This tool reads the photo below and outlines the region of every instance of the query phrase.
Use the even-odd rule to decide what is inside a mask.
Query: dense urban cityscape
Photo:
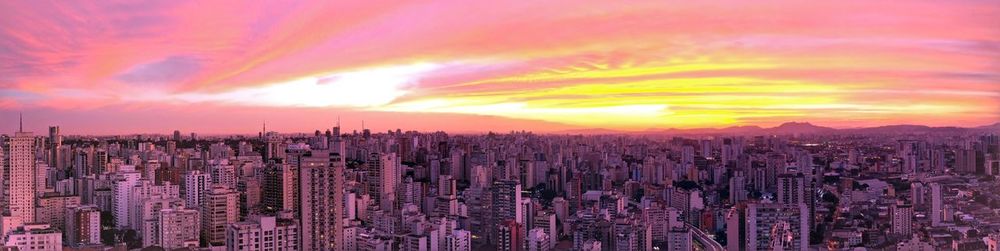
[[[774,128],[741,128],[738,133],[726,131],[629,134],[536,134],[524,131],[481,134],[403,131],[342,131],[339,125],[309,133],[280,133],[263,128],[258,135],[145,134],[104,136],[74,135],[55,125],[44,135],[20,130],[2,136],[3,180],[0,220],[5,247],[31,250],[489,250],[857,250],[996,250],[1000,241],[1000,162],[1000,124],[977,128],[897,126],[837,130],[805,123],[786,123]]]
[[[849,0],[545,1],[435,0],[431,1],[131,0],[68,1],[0,0],[0,251],[822,251],[1000,251],[1000,0],[896,1]]]

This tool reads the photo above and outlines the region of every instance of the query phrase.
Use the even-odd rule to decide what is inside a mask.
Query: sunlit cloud
[[[411,65],[366,69],[314,77],[308,77],[290,81],[259,86],[243,88],[219,93],[185,93],[173,95],[158,95],[145,98],[163,98],[168,100],[190,102],[194,103],[209,102],[228,103],[255,106],[288,106],[311,107],[373,107],[387,104],[409,92],[409,88],[420,79],[421,75],[440,68],[439,65],[425,63]]]
[[[30,109],[46,117],[79,113],[79,117],[123,111],[156,113],[166,120],[197,125],[200,119],[190,114],[195,107],[213,107],[213,116],[252,116],[242,112],[267,109],[302,112],[303,116],[285,118],[307,131],[330,121],[312,121],[306,113],[348,114],[385,127],[434,125],[443,130],[486,130],[500,121],[538,131],[592,127],[634,130],[671,127],[720,127],[738,125],[774,125],[791,120],[850,127],[896,123],[967,126],[1000,122],[1000,31],[996,27],[1000,6],[988,1],[908,2],[832,1],[770,1],[750,3],[723,1],[618,3],[604,2],[584,5],[571,1],[522,2],[444,1],[403,3],[335,1],[330,2],[224,1],[205,2],[155,1],[138,5],[98,2],[0,1],[0,19],[0,75],[0,116]],[[496,118],[489,123],[473,123],[485,117]],[[469,123],[440,123],[464,118]]]

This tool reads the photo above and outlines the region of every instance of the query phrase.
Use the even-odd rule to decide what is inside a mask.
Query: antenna
[[[19,111],[19,128],[18,132],[23,132],[23,113],[20,113]]]
[[[337,126],[339,129],[340,125],[340,121],[341,123],[340,117],[338,114],[337,119]]]

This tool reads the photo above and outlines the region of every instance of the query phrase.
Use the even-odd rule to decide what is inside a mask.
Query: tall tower
[[[10,141],[9,162],[10,162],[9,173],[9,179],[7,185],[8,195],[7,199],[10,215],[16,217],[20,217],[23,222],[32,222],[35,218],[34,212],[35,202],[35,167],[36,163],[35,156],[35,140],[32,132],[23,132],[23,122],[19,122],[19,129]]]
[[[931,191],[931,208],[930,215],[932,226],[940,226],[942,221],[943,197],[941,185],[938,183],[930,183]]]
[[[344,212],[343,205],[344,177],[345,161],[339,154],[326,151],[313,151],[312,156],[328,156],[328,162],[324,165],[312,165],[304,166],[300,169],[301,195],[300,205],[301,217],[301,250],[344,250],[343,222]]]

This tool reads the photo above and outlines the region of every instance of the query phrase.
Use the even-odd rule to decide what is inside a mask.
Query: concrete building
[[[35,168],[36,164],[35,149],[35,138],[31,132],[25,132],[20,130],[10,139],[9,146],[9,156],[6,156],[9,162],[8,175],[8,179],[4,187],[8,209],[10,216],[21,218],[23,222],[30,222],[35,220],[36,187]]]
[[[202,239],[215,246],[224,246],[226,238],[226,227],[230,224],[238,222],[239,213],[239,194],[232,189],[224,185],[213,185],[205,197],[200,208]]]
[[[101,224],[100,226],[101,214],[100,209],[93,205],[85,205],[81,206],[67,207],[65,217],[65,226],[64,230],[65,234],[66,245],[71,246],[83,246],[97,244],[101,244]]]
[[[139,235],[143,242],[143,246],[161,245],[160,217],[163,209],[184,209],[185,200],[178,198],[155,198],[145,200],[138,209],[141,213],[140,217],[142,221],[141,231],[139,231]]]
[[[129,218],[134,206],[129,204],[133,189],[138,183],[141,176],[140,172],[130,171],[124,171],[115,174],[113,182],[112,191],[113,196],[112,201],[115,226],[120,229],[137,229],[136,226],[130,226]]]
[[[372,153],[369,157],[367,164],[367,185],[366,183],[367,194],[376,202],[380,209],[387,210],[392,210],[395,206],[395,188],[400,177],[398,169],[399,161],[394,154],[376,153]]]
[[[299,238],[298,223],[290,219],[283,219],[272,216],[252,216],[249,221],[234,223],[229,225],[226,229],[226,251],[253,251],[276,250],[287,250],[285,251],[299,250]]]
[[[208,174],[198,170],[190,170],[184,176],[184,191],[186,203],[186,206],[190,208],[200,208],[202,202],[211,185],[211,176]]]
[[[728,228],[727,226],[728,249],[741,250],[769,250],[774,236],[770,236],[775,225],[783,222],[787,224],[791,233],[790,250],[806,250],[808,246],[808,240],[809,226],[807,217],[809,217],[808,208],[804,203],[794,204],[762,203],[752,203],[747,205],[742,214],[739,214],[739,209],[730,212],[727,216]]]
[[[302,197],[301,204],[301,250],[339,250],[343,248],[343,227],[344,209],[343,205],[344,177],[345,161],[339,154],[322,151],[311,151],[312,156],[318,158],[327,158],[326,163],[314,165],[304,166],[300,171],[301,193]]]
[[[891,234],[898,236],[909,236],[913,233],[912,230],[912,220],[914,213],[913,209],[911,205],[902,205],[898,204],[890,207],[891,227]]]
[[[942,188],[939,183],[931,183],[930,186],[931,187],[930,198],[931,209],[928,213],[932,223],[932,226],[940,226],[943,220],[943,197]]]
[[[535,228],[528,231],[527,238],[527,251],[547,251],[552,249],[552,243],[554,242],[550,236],[546,233],[544,229],[540,228]]]
[[[521,234],[522,228],[520,224],[512,220],[508,220],[503,222],[497,226],[497,242],[495,243],[496,249],[502,251],[520,251],[522,246]]]
[[[686,227],[671,228],[667,233],[667,241],[666,239],[667,246],[666,251],[689,251],[693,250],[692,235],[691,230]]]
[[[471,232],[466,230],[453,230],[452,234],[445,237],[445,251],[472,251]]]
[[[18,250],[36,250],[57,251],[62,250],[62,233],[57,229],[53,228],[47,224],[27,224],[11,232],[6,239],[5,246],[14,247],[18,248]]]
[[[804,176],[800,172],[795,174],[786,174],[778,175],[777,180],[777,190],[776,203],[787,204],[791,204],[806,203],[805,199],[805,193]]]
[[[79,206],[80,204],[80,196],[75,196],[61,195],[57,193],[47,193],[38,199],[38,206],[36,209],[36,214],[35,223],[42,223],[49,224],[51,227],[59,229],[64,229],[64,222],[66,217],[67,209]]]
[[[159,222],[160,229],[159,234],[160,246],[166,249],[170,249],[186,247],[197,247],[199,244],[200,222],[199,211],[188,209],[164,209],[160,211]]]

